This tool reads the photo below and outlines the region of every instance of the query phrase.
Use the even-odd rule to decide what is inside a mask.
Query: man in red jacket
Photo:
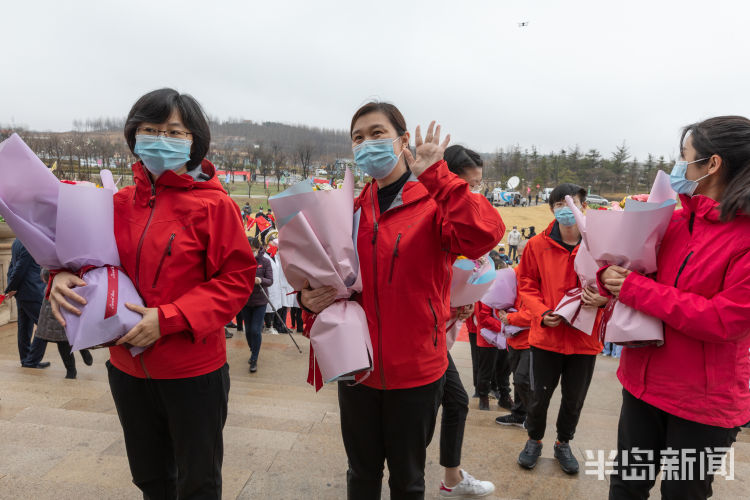
[[[557,384],[561,382],[562,399],[557,421],[557,440],[555,444],[555,456],[564,472],[571,474],[578,473],[578,463],[571,451],[569,442],[573,437],[593,373],[597,354],[603,349],[597,337],[579,331],[563,321],[562,317],[552,312],[567,290],[580,286],[574,268],[574,261],[581,238],[571,210],[565,205],[565,195],[571,195],[579,207],[585,208],[586,191],[574,184],[561,184],[551,192],[548,202],[555,219],[544,232],[529,240],[517,271],[519,297],[532,316],[529,337],[532,381],[532,401],[528,409],[526,421],[529,438],[518,460],[519,465],[528,469],[533,469],[541,452],[548,407]],[[584,292],[583,301],[590,306],[603,306],[608,301],[591,288]]]

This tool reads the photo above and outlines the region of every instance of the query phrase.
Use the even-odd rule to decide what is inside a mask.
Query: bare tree
[[[303,178],[307,178],[309,175],[309,170],[311,163],[314,150],[313,144],[309,142],[305,142],[298,145],[296,151],[296,157],[302,169]]]

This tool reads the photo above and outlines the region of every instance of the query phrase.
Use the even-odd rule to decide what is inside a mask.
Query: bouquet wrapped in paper
[[[554,313],[564,318],[570,325],[579,330],[590,335],[592,334],[596,320],[598,308],[585,305],[581,299],[584,288],[591,286],[596,287],[596,277],[599,267],[589,251],[584,241],[582,241],[574,261],[574,268],[579,278],[580,286],[567,291],[556,307]]]
[[[495,271],[493,263],[486,257],[475,260],[459,257],[453,265],[453,273],[450,294],[450,304],[452,308],[460,307],[473,304],[480,300],[490,287],[495,278]],[[448,351],[452,347],[465,321],[452,318],[448,323],[446,328],[447,346]]]
[[[119,266],[120,262],[114,234],[114,218],[113,195],[116,189],[110,171],[102,171],[102,179],[105,187],[101,189],[89,183],[60,182],[17,135],[15,134],[0,144],[0,213],[38,264],[49,269],[70,269],[78,273],[87,285],[76,289],[76,293],[88,300],[85,306],[76,305],[81,311],[80,317],[62,310],[66,325],[66,334],[73,350],[110,345],[124,335],[142,319],[141,315],[126,308],[125,303],[144,304],[129,278]],[[133,347],[130,352],[135,355],[145,349]]]
[[[496,270],[495,278],[488,290],[480,300],[483,304],[493,309],[492,314],[495,319],[500,320],[497,314],[497,310],[504,310],[510,312],[516,312],[515,305],[517,297],[517,278],[514,269],[510,268]],[[515,336],[521,331],[528,328],[503,324],[501,331],[497,332],[484,328],[480,330],[480,334],[491,344],[501,349],[507,348],[507,338]]]
[[[290,285],[296,290],[301,290],[307,280],[312,288],[330,286],[336,289],[339,300],[318,314],[310,330],[310,368],[307,381],[318,389],[326,382],[338,380],[363,380],[372,370],[372,348],[367,321],[364,311],[358,303],[347,300],[352,294],[362,290],[356,243],[359,221],[359,212],[353,212],[353,176],[347,169],[341,189],[316,189],[307,179],[268,199],[277,219],[279,246],[283,271]]]
[[[586,247],[599,266],[617,265],[644,274],[654,273],[657,269],[657,255],[660,244],[669,224],[676,204],[676,194],[671,188],[668,175],[659,170],[647,202],[631,198],[626,199],[624,210],[590,211],[585,217],[569,197],[565,199],[573,212]],[[633,346],[654,344],[661,345],[664,341],[662,321],[633,309],[612,298],[606,307],[600,326],[598,334],[601,341]]]

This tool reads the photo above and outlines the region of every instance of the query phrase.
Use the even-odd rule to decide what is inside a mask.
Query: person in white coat
[[[280,314],[282,309],[282,300],[281,281],[286,278],[281,278],[281,267],[279,263],[279,258],[277,252],[273,252],[273,248],[269,245],[266,254],[270,261],[274,276],[279,278],[274,280],[272,285],[268,287],[269,302],[266,309],[266,333],[277,334],[284,331],[283,326],[275,316],[274,309]]]
[[[508,234],[507,239],[509,247],[509,256],[512,261],[516,261],[518,254],[518,247],[522,239],[521,234],[514,225],[512,229]]]

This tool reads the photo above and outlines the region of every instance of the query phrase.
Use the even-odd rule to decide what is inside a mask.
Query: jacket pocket
[[[395,265],[396,259],[398,256],[398,249],[400,241],[402,237],[402,233],[398,233],[394,248],[392,255],[389,273],[388,283],[390,284],[392,281]]]
[[[438,321],[437,316],[432,303],[431,299],[428,298],[428,302],[429,308],[432,314],[434,322],[434,327],[433,346],[435,347],[437,346],[438,336]]]
[[[172,250],[172,244],[176,236],[176,233],[171,233],[168,243],[161,257],[157,268],[152,286],[152,288],[156,288],[161,271],[165,260],[167,256],[171,256]]]

